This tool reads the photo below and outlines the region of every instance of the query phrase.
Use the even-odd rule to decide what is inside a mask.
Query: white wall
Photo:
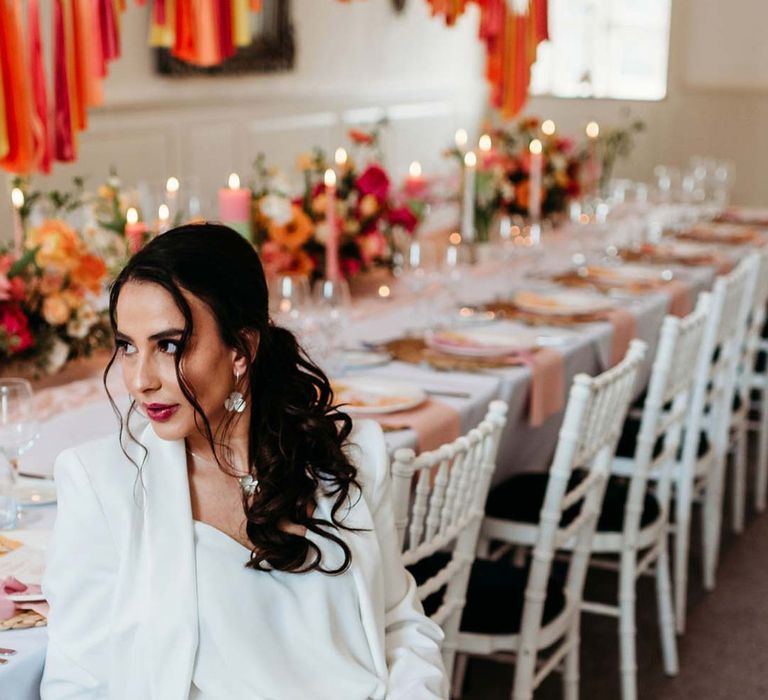
[[[297,154],[317,144],[329,150],[344,142],[348,126],[387,115],[392,120],[385,139],[387,163],[395,174],[403,174],[412,159],[422,160],[428,172],[447,167],[440,154],[459,125],[476,130],[486,98],[475,5],[453,30],[430,16],[425,0],[410,0],[405,15],[395,15],[388,0],[293,0],[297,45],[296,69],[291,73],[222,79],[171,79],[154,75],[152,55],[146,44],[147,10],[131,3],[125,16],[123,58],[114,65],[105,87],[106,106],[92,111],[90,129],[81,136],[81,162],[71,166],[58,165],[44,186],[61,186],[74,174],[89,174],[92,185],[105,177],[111,164],[117,165],[124,181],[151,180],[162,183],[168,175],[199,178],[201,187],[212,194],[232,169],[247,175],[256,152],[265,151],[271,162],[290,168]],[[526,112],[554,119],[563,132],[578,132],[590,118],[605,123],[619,123],[627,110],[645,120],[648,128],[630,162],[619,167],[618,174],[649,180],[655,163],[684,165],[692,154],[734,159],[736,167],[736,201],[768,205],[768,120],[768,58],[761,33],[768,24],[768,4],[761,0],[674,0],[673,9],[668,98],[659,102],[533,98]],[[10,228],[7,197],[0,197],[0,236]]]

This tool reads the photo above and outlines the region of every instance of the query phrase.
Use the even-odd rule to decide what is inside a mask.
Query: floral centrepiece
[[[267,275],[294,274],[322,277],[326,266],[326,244],[332,232],[328,221],[329,197],[333,197],[333,211],[339,239],[339,259],[341,274],[348,278],[373,267],[390,265],[398,240],[410,237],[419,223],[421,214],[418,202],[405,200],[398,197],[389,174],[380,162],[377,134],[354,130],[349,133],[362,165],[344,152],[333,165],[320,148],[299,158],[298,166],[303,176],[303,192],[292,198],[287,184],[279,173],[268,168],[260,155],[255,164],[256,182],[253,188],[254,200],[254,232]],[[337,183],[331,192],[325,183],[324,174],[333,167],[337,175]]]
[[[96,349],[110,347],[111,333],[106,312],[100,309],[99,299],[107,279],[107,268],[103,259],[91,251],[77,231],[60,219],[45,220],[41,225],[30,230],[26,238],[26,249],[18,259],[11,252],[0,253],[0,357],[4,361],[30,362],[40,374],[56,372],[66,361],[89,355]]]

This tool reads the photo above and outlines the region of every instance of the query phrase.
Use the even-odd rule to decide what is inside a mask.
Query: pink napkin
[[[379,414],[372,417],[383,426],[395,428],[403,426],[407,426],[417,432],[417,451],[421,452],[433,450],[455,439],[461,435],[461,424],[459,412],[449,405],[429,399],[424,403],[414,409],[388,414]]]
[[[47,617],[49,612],[49,604],[44,602],[30,603],[16,603],[7,597],[10,594],[23,593],[34,594],[38,594],[42,591],[40,585],[36,584],[27,585],[21,582],[11,575],[0,582],[0,620],[7,620],[16,615],[23,610],[31,610],[43,616]]]
[[[669,313],[681,318],[689,314],[693,309],[692,289],[690,285],[684,281],[680,280],[673,280],[664,284],[663,289],[666,294],[670,297]]]
[[[533,427],[537,427],[543,424],[547,418],[561,411],[565,403],[565,368],[562,354],[553,348],[541,348],[537,352],[521,355],[524,362],[531,370],[532,376],[529,398],[529,424]]]
[[[636,319],[633,313],[629,309],[621,308],[617,308],[610,311],[606,317],[613,327],[612,350],[612,366],[618,364],[624,356],[628,348],[631,341],[636,336]]]

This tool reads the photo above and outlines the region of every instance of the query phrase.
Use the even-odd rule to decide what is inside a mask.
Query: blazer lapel
[[[152,700],[188,700],[198,641],[198,631],[194,536],[184,442],[160,440],[149,425],[142,441],[149,451],[142,473],[145,486],[144,533],[143,551],[146,558],[142,573],[147,577],[148,644],[146,659]]]

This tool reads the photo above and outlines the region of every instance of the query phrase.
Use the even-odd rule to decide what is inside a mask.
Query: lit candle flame
[[[478,144],[480,150],[486,153],[490,151],[492,147],[492,141],[491,136],[487,134],[483,134],[480,138]]]
[[[166,185],[166,190],[168,194],[173,194],[177,193],[180,187],[180,183],[178,179],[172,176],[168,178]]]
[[[159,206],[158,213],[158,218],[163,222],[167,222],[170,217],[170,212],[169,208],[167,204],[164,203]]]
[[[422,176],[422,168],[421,164],[417,161],[413,161],[409,167],[409,176],[416,178]]]
[[[464,157],[464,161],[465,165],[469,168],[474,168],[477,164],[477,155],[472,151],[468,151]]]
[[[333,169],[328,168],[325,172],[324,177],[324,183],[327,188],[331,188],[336,186],[336,180],[337,182],[336,174]]]
[[[236,173],[231,173],[228,179],[228,188],[235,190],[240,188],[241,183],[239,175]]]
[[[530,142],[529,149],[531,154],[537,155],[542,153],[542,142],[538,139],[534,139]]]
[[[380,298],[386,298],[390,297],[391,291],[389,286],[387,285],[381,285],[378,290],[378,294]]]
[[[335,162],[337,166],[342,166],[346,164],[348,159],[348,155],[346,150],[340,146],[335,152]]]
[[[455,136],[455,143],[458,148],[462,148],[467,145],[468,139],[468,134],[466,130],[461,128],[456,131]]]
[[[128,224],[132,225],[137,223],[139,219],[137,208],[131,207],[126,211],[126,220]]]
[[[24,206],[25,200],[23,191],[19,188],[13,188],[11,192],[11,200],[13,205],[16,209],[20,209]]]
[[[556,127],[554,121],[550,119],[546,119],[541,125],[541,131],[546,135],[552,135],[556,132]]]
[[[597,138],[600,130],[599,125],[596,121],[590,121],[586,127],[586,135],[590,138]]]
[[[449,240],[450,244],[455,246],[460,244],[462,240],[461,236],[459,232],[452,232],[449,237]]]

